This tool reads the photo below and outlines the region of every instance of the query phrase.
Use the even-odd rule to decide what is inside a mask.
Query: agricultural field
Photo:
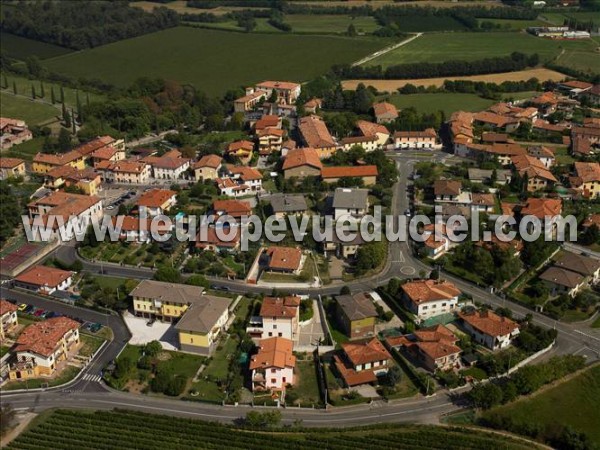
[[[529,27],[547,26],[547,23],[539,19],[535,20],[527,20],[505,19],[477,18],[479,25],[483,22],[490,22],[503,28],[501,29],[516,30],[523,30]]]
[[[7,151],[3,151],[2,155],[7,157],[11,157],[20,158],[26,161],[32,161],[33,158],[37,153],[42,151],[45,138],[43,137],[37,137],[28,141],[13,147]],[[2,94],[1,100],[4,101],[5,94]]]
[[[536,68],[527,70],[503,73],[454,77],[425,78],[417,79],[393,80],[346,80],[341,82],[344,89],[355,89],[361,83],[366,85],[375,87],[379,92],[393,92],[407,84],[412,84],[416,86],[434,86],[439,87],[443,86],[445,80],[468,80],[476,82],[479,81],[493,83],[501,83],[504,81],[526,81],[532,78],[536,78],[541,81],[548,81],[546,80],[558,81],[563,80],[567,76],[559,72],[543,68]]]
[[[433,93],[430,94],[393,95],[389,97],[389,101],[401,109],[411,107],[415,107],[420,113],[433,113],[442,110],[449,116],[452,112],[460,110],[467,111],[479,111],[487,108],[496,102],[493,100],[481,98],[475,94],[457,93]]]
[[[76,77],[98,78],[119,86],[127,86],[138,77],[145,76],[177,80],[183,83],[190,83],[210,94],[217,95],[237,86],[243,86],[266,79],[283,79],[295,81],[305,81],[325,72],[334,64],[349,63],[375,51],[383,45],[377,38],[350,38],[339,36],[315,36],[247,34],[187,27],[178,27],[76,53],[46,62],[48,69]],[[269,48],[268,57],[261,57],[259,49]]]
[[[543,429],[554,429],[562,425],[568,425],[578,431],[586,433],[596,444],[600,444],[600,418],[598,414],[598,406],[600,402],[600,365],[596,365],[584,372],[559,385],[545,389],[530,397],[519,400],[513,403],[492,409],[482,416],[485,421],[493,416],[508,419],[516,426],[531,424],[532,420]]]
[[[72,50],[70,49],[18,36],[3,32],[0,32],[0,39],[2,42],[2,49],[9,56],[16,59],[25,59],[25,58],[33,55],[38,56],[41,60],[60,56],[72,52]]]
[[[292,26],[292,32],[307,33],[345,33],[349,25],[353,24],[358,33],[370,33],[376,30],[379,26],[373,17],[367,16],[361,16],[353,18],[349,16],[335,15],[286,15],[284,21]]]
[[[524,32],[491,32],[478,34],[468,33],[436,34],[425,34],[407,44],[369,61],[368,65],[381,65],[385,67],[392,65],[420,62],[441,62],[451,60],[478,60],[490,57],[498,57],[510,55],[513,51],[519,51],[526,54],[538,53],[542,62],[554,60],[564,51],[559,63],[564,64],[571,54],[569,66],[579,70],[591,70],[600,71],[600,60],[597,56],[595,42],[591,40],[569,41],[560,41],[538,38]]]
[[[466,31],[467,27],[463,24],[452,17],[446,16],[406,16],[401,18],[397,23],[400,30],[404,32],[432,32],[455,31]]]
[[[535,443],[481,431],[447,427],[409,425],[377,426],[366,429],[358,427],[334,431],[307,428],[303,429],[256,431],[245,430],[222,424],[122,410],[110,411],[81,411],[55,410],[38,417],[26,431],[8,445],[6,449],[39,448],[54,448],[58,439],[64,448],[80,448],[84,445],[107,449],[146,449],[157,448],[166,449],[197,448],[200,440],[203,448],[226,449],[324,448],[336,450],[367,448],[429,449],[442,443],[445,449],[465,449],[500,448],[515,450],[536,448]]]
[[[537,18],[549,24],[558,26],[562,26],[565,20],[569,18],[575,19],[581,21],[598,20],[598,12],[592,11],[575,11],[577,12],[552,13],[548,13],[544,12]]]
[[[2,116],[20,119],[26,121],[28,125],[37,125],[54,121],[60,114],[60,110],[48,104],[33,101],[29,98],[20,96],[14,96],[13,94],[2,91],[0,94],[0,98],[2,106]]]

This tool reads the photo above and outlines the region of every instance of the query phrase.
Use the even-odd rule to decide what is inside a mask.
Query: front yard
[[[79,251],[84,258],[94,261],[101,261],[135,266],[150,267],[155,267],[166,264],[170,265],[177,266],[182,256],[185,246],[180,243],[175,243],[172,248],[162,247],[158,243],[146,244],[140,244],[124,242],[103,242],[94,247],[90,246],[81,247]]]

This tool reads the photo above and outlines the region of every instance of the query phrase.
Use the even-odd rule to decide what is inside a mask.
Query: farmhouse
[[[354,178],[361,179],[364,186],[370,186],[376,184],[378,172],[377,166],[373,165],[364,165],[362,166],[346,166],[324,167],[321,171],[321,176],[322,180],[328,183],[335,183],[344,178]]]
[[[299,315],[301,299],[296,296],[288,296],[284,297],[264,297],[258,317],[253,317],[247,329],[247,333],[256,341],[273,337],[281,337],[297,342],[299,329]]]
[[[171,190],[161,189],[154,189],[144,192],[137,200],[136,205],[138,206],[139,214],[145,214],[148,216],[156,216],[161,215],[170,210],[176,203],[176,198],[177,192]]]
[[[506,317],[500,316],[489,310],[484,310],[480,311],[475,311],[468,313],[458,313],[465,329],[477,343],[481,344],[492,350],[502,349],[508,347],[513,339],[519,334],[519,327],[517,323]]]
[[[298,129],[303,141],[306,146],[314,149],[317,153],[320,159],[327,158],[331,156],[337,150],[337,145],[330,133],[323,119],[315,115],[299,118]]]
[[[285,81],[264,81],[255,85],[254,90],[259,91],[265,91],[267,95],[269,99],[274,91],[277,95],[277,101],[288,105],[295,103],[301,92],[301,85],[297,83]],[[250,88],[246,90],[246,94],[250,93]]]
[[[352,339],[369,337],[375,335],[375,323],[378,315],[370,295],[366,291],[352,295],[341,295],[336,297],[338,317],[346,335]]]
[[[19,336],[13,350],[17,362],[9,364],[9,380],[24,380],[44,376],[51,376],[56,370],[59,363],[67,359],[76,349],[79,343],[79,322],[66,317],[56,317],[28,325]]]
[[[7,118],[2,117],[0,120],[0,149],[5,150],[9,149],[13,146],[17,145],[32,139],[33,135],[23,120]]]
[[[254,90],[250,88],[250,92],[247,88],[247,94],[241,97],[234,100],[234,112],[239,112],[243,113],[252,110],[262,101],[266,100],[267,96],[267,92],[263,90]]]
[[[341,344],[342,351],[334,356],[335,367],[337,371],[347,387],[351,387],[363,384],[373,383],[377,382],[377,376],[387,373],[388,369],[392,362],[392,357],[380,341],[376,338],[369,338],[371,339],[359,340]]]
[[[3,299],[0,299],[0,339],[4,340],[7,334],[14,330],[18,324],[18,318],[17,313],[18,307],[14,304]]]
[[[281,337],[274,337],[259,341],[258,353],[251,357],[249,368],[251,372],[252,391],[277,390],[284,391],[287,385],[294,385],[294,369],[296,365],[296,357],[292,354],[293,344],[291,340]]]
[[[395,105],[387,102],[381,102],[373,104],[373,112],[377,123],[388,123],[394,121],[398,116],[398,111]]]
[[[49,295],[58,290],[63,291],[67,290],[72,285],[72,280],[73,272],[63,270],[46,266],[39,265],[32,267],[16,277],[13,281],[15,286],[25,289],[44,294]]]
[[[405,283],[402,287],[404,295],[404,301],[408,309],[420,319],[426,319],[438,315],[453,312],[457,305],[460,292],[455,285],[447,281],[441,280],[416,280]]]
[[[0,160],[0,180],[5,180],[10,178],[19,177],[23,177],[26,171],[25,164],[24,160],[17,158],[6,158],[2,157]]]
[[[586,101],[591,105],[596,107],[600,106],[600,84],[597,84],[593,86],[593,87],[586,91],[581,94],[580,97]]]
[[[297,148],[299,149],[290,150],[285,157],[282,167],[285,179],[288,179],[294,177],[300,179],[310,176],[316,177],[320,175],[323,167],[318,154],[313,148]]]
[[[356,136],[346,137],[341,139],[339,145],[339,149],[346,152],[352,149],[353,147],[358,146],[362,147],[366,152],[371,152],[375,150],[379,147],[377,136],[373,135],[368,135],[366,136]]]

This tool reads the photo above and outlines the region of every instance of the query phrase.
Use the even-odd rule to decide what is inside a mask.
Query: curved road
[[[72,382],[64,386],[43,391],[10,393],[4,391],[0,402],[12,404],[14,408],[38,411],[58,407],[105,409],[126,408],[158,413],[230,422],[245,415],[249,407],[220,406],[196,402],[188,402],[130,394],[113,390],[94,380],[104,367],[118,355],[129,339],[130,333],[119,316],[74,307],[26,293],[1,287],[0,293],[3,297],[31,304],[85,320],[106,324],[113,329],[114,338],[85,370]],[[450,393],[441,391],[431,398],[420,397],[388,403],[378,402],[368,405],[322,410],[291,408],[282,409],[284,423],[290,423],[298,419],[309,426],[356,425],[386,422],[436,422],[440,414],[460,409],[461,405],[454,402]],[[531,313],[534,322],[558,330],[557,344],[549,354],[583,354],[590,362],[600,358],[600,337],[592,335],[589,328],[578,329],[578,325],[559,323],[543,315],[501,298],[471,284],[448,274],[443,274],[464,292],[472,295],[474,300],[494,306],[509,306],[519,318]],[[354,292],[373,288],[387,283],[390,278],[417,276],[420,270],[428,271],[432,269],[413,257],[408,242],[392,242],[389,246],[389,256],[385,267],[380,274],[368,279],[345,283]],[[394,156],[400,167],[400,181],[396,184],[392,209],[394,215],[400,214],[408,207],[407,180],[415,161],[423,158],[416,155],[405,154]],[[100,264],[82,260],[85,271],[129,278],[148,278],[153,274],[151,270]],[[271,292],[271,288],[247,285],[238,280],[211,279],[211,283],[228,288],[233,292]],[[341,285],[318,288],[302,289],[298,293],[321,294],[338,294]],[[62,246],[57,251],[57,256],[66,261],[74,261],[78,256],[74,247]]]

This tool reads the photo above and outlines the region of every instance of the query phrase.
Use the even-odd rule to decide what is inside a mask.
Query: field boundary
[[[384,48],[373,53],[351,64],[352,67],[356,66],[361,65],[374,59],[396,49],[413,41],[424,34],[420,32],[415,35],[398,43],[392,45]]]

